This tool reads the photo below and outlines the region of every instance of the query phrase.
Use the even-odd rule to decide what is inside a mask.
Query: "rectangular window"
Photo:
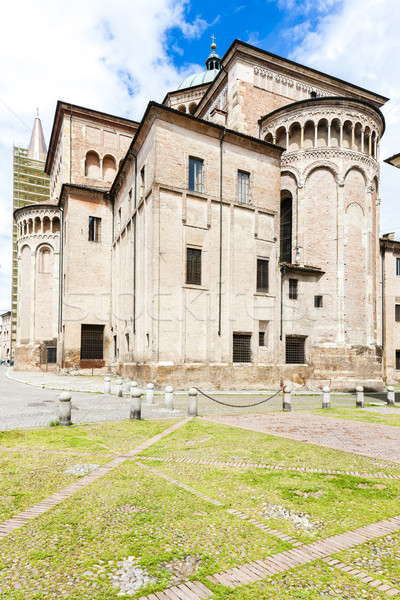
[[[104,325],[81,325],[81,360],[103,360],[104,333]]]
[[[396,370],[400,370],[400,350],[396,350]]]
[[[395,307],[395,320],[396,322],[400,322],[400,304],[396,304]]]
[[[145,166],[143,166],[140,172],[140,194],[141,198],[143,198],[145,194]]]
[[[202,250],[193,248],[187,248],[186,273],[186,284],[201,285],[201,260]]]
[[[314,296],[314,307],[318,308],[322,308],[323,306],[323,297],[321,296]]]
[[[268,339],[269,321],[259,321],[259,346],[261,347],[268,347]]]
[[[114,346],[114,357],[117,358],[118,356],[117,339],[117,335],[115,335],[113,336]]]
[[[47,347],[47,363],[51,364],[55,364],[57,361],[57,348],[55,347]]]
[[[263,331],[259,331],[259,345],[260,347],[264,347],[265,345],[265,332]]]
[[[298,280],[296,279],[289,279],[289,299],[297,299],[298,297]]]
[[[396,258],[396,276],[400,276],[400,258]]]
[[[238,202],[243,203],[249,203],[250,195],[250,191],[249,187],[250,183],[250,174],[239,170],[238,173]]]
[[[203,192],[203,160],[197,158],[189,157],[189,190],[199,192]]]
[[[265,259],[257,259],[257,292],[269,292],[269,261]]]
[[[233,333],[233,363],[251,363],[251,334],[237,334]]]
[[[305,364],[305,337],[290,336],[286,336],[286,364]]]
[[[128,353],[130,349],[130,343],[129,334],[125,334],[126,344],[126,349]]]
[[[89,225],[88,240],[91,241],[96,242],[100,242],[101,222],[101,218],[90,216],[89,217]]]

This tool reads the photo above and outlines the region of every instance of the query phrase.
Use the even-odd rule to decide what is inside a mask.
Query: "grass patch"
[[[276,539],[245,522],[238,522],[220,508],[210,505],[186,492],[169,485],[152,474],[144,471],[133,463],[126,463],[120,468],[42,517],[38,522],[30,524],[12,536],[3,540],[0,552],[0,562],[8,566],[0,572],[0,589],[3,598],[14,598],[17,581],[26,597],[51,597],[50,591],[62,596],[65,591],[72,591],[68,598],[87,599],[90,588],[90,599],[116,598],[119,590],[111,586],[108,574],[117,570],[117,561],[134,555],[150,574],[158,578],[159,582],[139,591],[136,597],[164,588],[171,576],[159,566],[162,562],[193,554],[201,557],[201,563],[196,578],[289,548],[288,544]],[[128,505],[136,508],[135,512],[128,514],[124,508]],[[97,567],[106,565],[105,572]],[[92,575],[85,575],[89,571]]]
[[[197,419],[188,423],[186,427],[180,429],[148,449],[143,455],[149,456],[212,460],[264,463],[275,465],[302,467],[371,473],[383,471],[394,474],[400,474],[400,465],[387,462],[382,460],[370,458],[274,436],[262,433],[250,431]]]
[[[66,428],[62,427],[54,427],[5,431],[0,432],[0,446],[9,447],[81,451],[107,453],[111,451],[123,452],[133,448],[144,440],[157,434],[174,424],[178,420],[158,420],[156,421],[126,421],[74,426]]]

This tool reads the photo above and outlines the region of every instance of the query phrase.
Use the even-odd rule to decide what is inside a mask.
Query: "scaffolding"
[[[28,149],[18,146],[14,146],[13,151],[13,212],[17,209],[29,205],[41,203],[48,203],[50,196],[50,181],[48,176],[44,172],[45,162],[28,157]],[[11,339],[12,357],[16,339],[17,317],[18,275],[17,234],[17,227],[13,220],[13,242],[12,265],[12,310]]]

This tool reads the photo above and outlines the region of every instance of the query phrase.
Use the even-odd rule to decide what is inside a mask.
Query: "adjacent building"
[[[0,364],[10,364],[11,360],[11,311],[7,311],[1,315],[0,334]]]
[[[334,389],[346,389],[358,383],[375,390],[383,385],[382,345],[387,325],[382,319],[381,263],[379,239],[379,145],[386,126],[380,109],[388,98],[235,40],[221,60],[213,43],[204,72],[189,77],[160,104],[150,102],[140,123],[58,101],[45,169],[50,179],[50,202],[16,210],[17,251],[20,258],[17,338],[15,350],[16,368],[33,368],[38,361],[54,362],[58,368],[109,368],[135,379],[183,387],[193,384],[216,387],[276,387],[289,380],[310,388],[328,381]]]

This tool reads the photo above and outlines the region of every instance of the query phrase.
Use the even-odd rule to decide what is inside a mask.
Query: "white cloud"
[[[381,144],[381,159],[386,158],[400,151],[400,142],[398,132],[400,117],[400,72],[397,65],[400,47],[398,25],[400,21],[400,3],[396,0],[343,0],[338,9],[333,13],[322,16],[314,30],[306,32],[301,43],[292,54],[291,59],[326,72],[391,98],[382,110],[386,118],[386,131]],[[396,230],[396,236],[400,239],[400,207],[398,201],[398,195],[400,191],[400,171],[383,163],[381,171],[381,232]]]
[[[178,27],[186,38],[197,38],[209,25],[199,15],[192,24],[186,20],[187,0],[115,0],[111,2],[103,0],[60,0],[56,2],[49,0],[22,0],[18,3],[8,3],[0,40],[0,126],[2,133],[0,141],[0,308],[10,307],[11,246],[10,239],[12,223],[12,143],[28,145],[36,108],[40,106],[40,115],[48,143],[56,103],[59,99],[139,120],[148,101],[153,100],[161,101],[166,92],[175,88],[186,75],[204,67],[189,65],[183,70],[178,69],[166,52],[168,31]]]

